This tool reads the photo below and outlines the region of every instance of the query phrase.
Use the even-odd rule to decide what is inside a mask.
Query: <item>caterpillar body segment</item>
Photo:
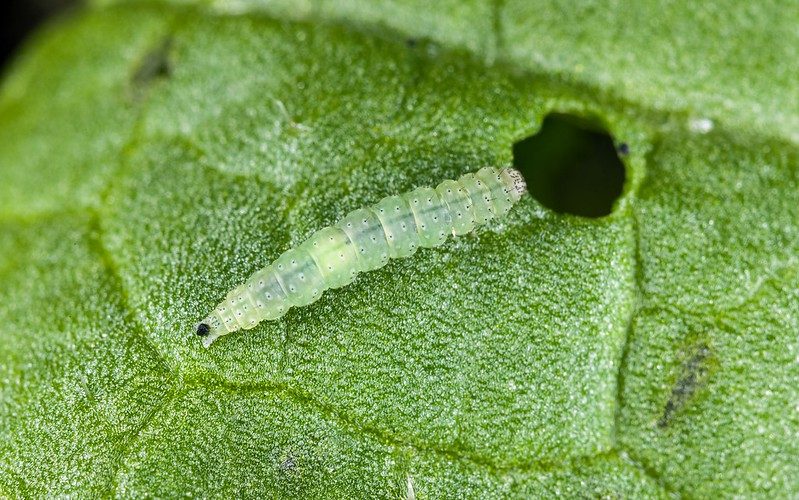
[[[494,218],[505,215],[526,192],[526,185],[520,173],[512,169],[499,170],[487,167],[476,172],[463,175],[457,180],[446,180],[435,188],[421,187],[401,195],[386,197],[373,206],[353,211],[332,226],[326,227],[314,233],[302,244],[285,252],[271,264],[253,274],[247,281],[229,292],[224,300],[197,326],[197,334],[202,337],[204,346],[209,347],[217,337],[243,329],[251,329],[261,321],[279,319],[292,307],[300,307],[317,301],[326,289],[343,287],[352,282],[360,272],[375,270],[387,264],[389,259],[411,256],[420,247],[432,248],[443,244],[449,235],[463,235]]]

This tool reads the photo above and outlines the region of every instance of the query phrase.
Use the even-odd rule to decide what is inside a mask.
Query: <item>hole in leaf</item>
[[[568,213],[586,217],[599,217],[610,214],[614,204],[622,192],[625,180],[625,169],[618,154],[626,154],[627,146],[623,144],[617,149],[611,136],[595,121],[571,115],[554,113],[546,117],[539,132],[514,144],[513,149],[514,165],[524,176],[530,193],[543,205],[559,213]]]

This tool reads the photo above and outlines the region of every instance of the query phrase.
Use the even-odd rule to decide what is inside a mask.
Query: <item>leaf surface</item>
[[[791,53],[790,34],[761,31],[766,19],[789,23],[767,3],[747,17],[727,13],[714,32],[702,31],[706,9],[681,26],[692,10],[679,4],[660,23],[681,28],[667,35],[687,40],[672,60],[668,36],[649,29],[636,9],[624,16],[605,5],[566,13],[544,3],[532,10],[509,2],[421,6],[408,2],[135,4],[96,6],[41,32],[10,70],[0,93],[0,196],[0,334],[0,495],[41,495],[389,497],[438,497],[754,495],[789,497],[799,493],[799,275],[799,177],[794,131],[798,113],[786,67],[770,62]],[[597,117],[628,150],[626,187],[611,216],[595,219],[555,214],[529,196],[502,221],[371,273],[309,306],[202,349],[192,327],[227,291],[288,248],[347,212],[419,185],[433,185],[484,165],[509,165],[513,143],[532,134],[550,111]],[[732,29],[759,34],[748,47],[723,35]]]

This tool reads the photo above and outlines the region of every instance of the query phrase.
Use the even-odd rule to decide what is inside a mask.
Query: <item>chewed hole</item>
[[[545,118],[539,133],[513,144],[514,167],[521,171],[527,183],[529,192],[543,205],[559,213],[568,213],[586,217],[601,217],[611,213],[614,205],[622,193],[626,175],[624,165],[620,159],[613,139],[598,121],[567,114],[552,113]]]

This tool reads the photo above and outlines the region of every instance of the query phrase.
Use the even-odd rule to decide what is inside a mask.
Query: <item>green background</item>
[[[0,496],[170,496],[365,497],[416,498],[734,496],[784,498],[799,496],[799,96],[795,71],[799,53],[799,10],[790,2],[459,2],[274,1],[222,0],[206,2],[99,2],[39,31],[4,77],[0,98]],[[513,143],[534,133],[551,111],[595,118],[630,148],[624,192],[607,218],[558,215],[528,196],[505,219],[432,250],[396,262],[281,318],[202,349],[192,327],[227,291],[282,252],[348,211],[420,185],[433,185],[486,164],[510,165]]]

